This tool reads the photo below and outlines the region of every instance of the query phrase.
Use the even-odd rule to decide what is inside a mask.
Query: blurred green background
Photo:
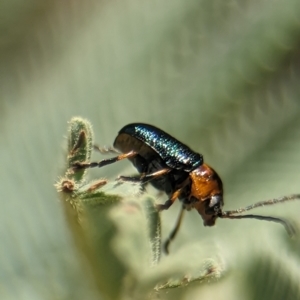
[[[81,116],[90,120],[94,127],[96,141],[103,145],[111,145],[120,127],[131,122],[146,122],[160,127],[204,155],[206,161],[215,168],[222,177],[225,187],[225,209],[233,209],[262,200],[299,192],[300,138],[300,0],[192,0],[138,1],[134,0],[92,1],[17,1],[1,0],[0,5],[0,126],[1,137],[0,158],[1,162],[0,257],[0,300],[17,299],[98,299],[82,272],[53,184],[62,173],[65,155],[67,122],[74,116]],[[217,247],[228,272],[220,282],[205,286],[197,286],[170,293],[172,299],[300,299],[300,238],[289,239],[283,228],[275,224],[250,220],[219,220],[214,228],[204,228],[201,220],[195,211],[187,213],[177,240],[172,244],[171,255],[189,243],[212,244]],[[257,213],[291,218],[299,228],[300,202],[294,202],[258,210]],[[92,177],[115,177],[129,167],[128,161],[92,172]],[[164,238],[173,226],[179,208],[178,204],[162,215]]]

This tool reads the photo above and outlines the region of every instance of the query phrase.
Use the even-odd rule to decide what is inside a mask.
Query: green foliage
[[[87,162],[91,156],[91,151],[93,143],[93,135],[90,123],[80,118],[74,118],[70,121],[69,128],[67,163],[67,169],[64,177],[56,184],[76,245],[85,259],[87,265],[85,269],[90,271],[90,276],[100,294],[107,299],[136,299],[152,297],[150,293],[157,293],[161,290],[185,286],[196,281],[203,282],[207,279],[215,279],[220,277],[223,266],[215,259],[200,259],[194,264],[189,266],[176,256],[160,265],[161,247],[161,231],[160,216],[155,208],[154,199],[149,196],[142,195],[139,184],[133,184],[125,182],[109,182],[103,178],[89,183],[83,178],[86,172],[81,170],[74,170],[72,167],[75,162]]]
[[[74,174],[65,174],[69,159],[61,153],[68,143],[64,138],[67,120],[78,115],[88,118],[94,126],[95,141],[110,146],[119,129],[126,124],[138,121],[158,126],[204,155],[205,161],[215,168],[223,180],[225,192],[225,209],[230,210],[264,200],[299,192],[300,132],[300,72],[299,55],[300,45],[300,0],[163,0],[139,1],[133,0],[111,1],[20,1],[2,0],[0,12],[0,125],[1,134],[0,161],[1,166],[0,255],[0,300],[47,300],[100,300],[92,265],[83,254],[82,264],[77,252],[88,253],[84,245],[94,244],[89,234],[81,243],[82,232],[76,208],[62,211],[62,204],[74,204],[74,189],[91,205],[110,199],[112,203],[106,218],[127,199],[138,198],[139,205],[151,208],[152,197],[134,194],[138,188],[124,184],[120,194],[115,194],[114,179],[119,175],[130,175],[134,168],[126,161],[105,168]],[[255,298],[272,299],[280,297],[282,291],[294,291],[288,297],[298,300],[300,243],[299,234],[292,241],[279,225],[251,220],[219,220],[214,228],[204,228],[197,212],[187,212],[177,238],[171,246],[169,257],[162,255],[158,265],[150,269],[142,283],[137,284],[136,293],[166,285],[182,284],[196,277],[193,266],[200,271],[211,258],[228,271],[222,280],[210,285],[194,283],[182,288],[159,290],[160,299],[188,299],[249,300]],[[286,218],[299,226],[299,202],[258,209],[257,213]],[[179,212],[176,202],[170,210],[160,215],[163,240],[167,237]],[[60,195],[71,201],[57,201],[57,190],[52,187],[59,174],[64,175],[65,183],[60,179]],[[148,261],[153,264],[159,259],[160,252],[152,248]],[[150,240],[157,236],[155,226],[150,225]],[[112,231],[118,234],[117,224],[113,223]],[[120,258],[117,264],[130,268]],[[161,196],[155,200],[161,203],[165,198]],[[91,160],[101,159],[97,153]],[[146,190],[156,198],[155,191]]]

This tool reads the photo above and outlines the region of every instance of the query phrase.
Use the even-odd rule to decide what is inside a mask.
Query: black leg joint
[[[158,211],[166,210],[170,208],[169,207],[173,204],[172,200],[168,200],[163,204],[157,204],[156,207]]]

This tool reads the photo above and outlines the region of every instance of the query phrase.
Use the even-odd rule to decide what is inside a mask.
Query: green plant
[[[102,179],[90,182],[86,178],[87,170],[73,171],[72,164],[76,161],[84,162],[90,160],[93,144],[93,134],[91,124],[86,120],[77,117],[70,120],[68,135],[68,150],[65,174],[56,185],[65,211],[67,221],[74,237],[75,243],[81,254],[85,272],[90,276],[96,290],[107,299],[131,299],[150,298],[169,289],[183,287],[195,282],[205,282],[220,278],[223,271],[224,271],[222,261],[213,251],[207,258],[205,251],[198,249],[191,251],[187,248],[182,250],[190,254],[187,260],[182,259],[184,253],[180,252],[175,255],[171,255],[161,262],[161,232],[160,217],[156,209],[154,200],[151,196],[142,194],[140,185],[126,182],[119,182]]]

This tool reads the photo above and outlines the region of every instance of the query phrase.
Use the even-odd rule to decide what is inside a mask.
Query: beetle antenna
[[[244,208],[240,208],[235,210],[227,211],[222,212],[222,215],[233,215],[242,213],[253,209],[259,207],[281,203],[292,200],[300,200],[300,194],[292,194],[292,195],[280,197],[281,198],[276,198],[259,202],[256,203],[248,206]]]
[[[287,201],[300,199],[300,194],[292,194],[294,195],[285,196],[278,198],[268,200],[255,203],[244,208],[240,208],[235,210],[221,212],[217,217],[224,218],[236,219],[249,218],[256,219],[275,222],[280,224],[284,226],[289,235],[292,236],[295,234],[295,230],[293,226],[286,220],[279,218],[269,216],[253,215],[236,215],[253,209],[259,207],[276,204],[278,203],[282,203]]]
[[[231,215],[226,213],[228,212],[222,212],[222,214],[218,217],[222,218],[237,219],[241,219],[245,218],[262,220],[274,222],[278,223],[284,226],[285,230],[286,230],[290,237],[292,237],[295,235],[296,231],[292,225],[286,220],[279,218],[269,216],[253,215]]]

